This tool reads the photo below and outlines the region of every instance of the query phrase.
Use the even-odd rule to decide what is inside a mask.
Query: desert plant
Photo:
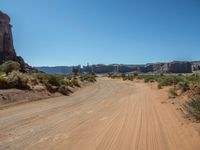
[[[125,72],[124,74],[123,72],[121,75],[122,78],[125,78],[126,76]]]
[[[162,87],[159,83],[157,86],[158,89],[162,89]]]
[[[17,71],[13,71],[8,77],[10,86],[13,88],[24,89],[30,89],[29,84],[28,86],[29,79],[30,78],[26,75]]]
[[[61,84],[61,80],[63,79],[55,75],[49,75],[48,78],[48,83],[54,86],[60,86]]]
[[[195,97],[189,101],[187,102],[186,103],[186,107],[187,109],[190,113],[191,114],[197,119],[200,120],[200,96],[197,96]]]
[[[75,76],[77,76],[80,72],[78,67],[73,67],[72,71]]]
[[[184,81],[186,82],[179,82],[178,84],[178,88],[181,89],[182,94],[183,93],[189,90],[190,88],[189,84],[187,83],[189,82]]]
[[[168,94],[169,92],[169,98],[174,98],[179,95],[177,93],[176,91],[176,88],[174,87],[172,88],[170,88]]]
[[[61,85],[58,90],[58,92],[59,92],[64,95],[69,95],[70,91],[67,86],[63,85]]]
[[[136,71],[134,74],[134,77],[137,77],[138,75],[138,73]]]
[[[10,88],[10,86],[8,78],[1,76],[0,77],[0,89],[6,89]]]
[[[13,71],[19,71],[20,69],[20,64],[17,62],[12,61],[8,61],[4,63],[1,65],[1,70],[7,74]]]
[[[72,85],[77,86],[75,87],[80,87],[79,83],[77,79],[72,79],[71,81]]]
[[[176,89],[176,87],[172,87],[174,88],[170,88],[168,92],[169,92],[169,97],[172,98],[176,98],[174,97],[178,96]]]

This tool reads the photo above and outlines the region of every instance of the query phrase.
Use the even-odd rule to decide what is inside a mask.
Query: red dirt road
[[[200,150],[200,137],[197,131],[190,124],[186,123],[179,113],[167,104],[160,103],[167,97],[157,90],[153,89],[147,84],[140,82],[126,82],[102,78],[97,83],[79,90],[74,94],[68,97],[61,97],[14,106],[0,111],[0,149],[3,150],[57,150],[55,149],[64,150]]]

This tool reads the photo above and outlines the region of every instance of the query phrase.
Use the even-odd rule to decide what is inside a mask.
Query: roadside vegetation
[[[86,82],[95,82],[96,78],[95,74],[85,74],[83,75],[76,72],[71,75],[52,75],[44,73],[38,72],[40,73],[24,73],[20,72],[20,64],[16,62],[12,61],[10,61],[3,63],[0,67],[0,89],[9,89],[13,88],[25,90],[33,90],[35,86],[43,86],[47,90],[52,93],[59,92],[65,95],[67,95],[71,92],[70,88],[79,87],[81,86],[81,83]]]
[[[113,79],[118,78],[120,78],[125,81],[126,80],[131,80],[129,81],[138,80],[142,80],[146,83],[153,83],[153,82],[157,83],[157,88],[160,89],[161,89],[167,86],[170,87],[168,92],[169,96],[169,98],[175,98],[179,96],[185,95],[189,97],[188,99],[190,99],[185,103],[185,107],[196,119],[200,120],[200,75],[196,73],[194,74],[147,74],[143,74],[134,73],[130,74],[110,74],[107,76]]]

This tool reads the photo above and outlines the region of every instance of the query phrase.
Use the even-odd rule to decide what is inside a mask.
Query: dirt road
[[[189,124],[184,122],[184,120],[177,111],[162,102],[166,96],[157,90],[153,89],[148,85],[140,82],[126,82],[117,80],[103,79],[99,79],[97,83],[79,90],[74,94],[68,97],[61,97],[19,105],[6,109],[0,111],[0,149],[3,150],[9,149],[14,150],[46,150],[50,149],[54,150],[58,149],[65,150],[148,150],[200,150],[200,137],[197,131]]]

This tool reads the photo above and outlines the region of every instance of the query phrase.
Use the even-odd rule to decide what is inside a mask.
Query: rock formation
[[[154,63],[143,65],[116,65],[118,64],[112,65],[106,65],[100,64],[102,65],[83,66],[82,70],[84,71],[82,72],[91,72],[92,69],[95,73],[104,73],[117,72],[121,73],[134,72],[151,73],[149,72],[156,73],[191,73],[192,71],[192,65],[190,62],[178,61],[172,61],[174,62],[164,63]]]
[[[196,62],[192,62],[192,70],[195,71],[200,71],[200,61],[194,61]]]
[[[35,69],[34,69],[24,62],[23,58],[19,56],[17,56],[14,47],[13,42],[12,29],[12,25],[10,23],[10,17],[6,14],[0,11],[0,64],[1,64],[6,61],[11,60],[15,61],[19,63],[20,63],[21,67],[21,71],[24,72],[34,72],[37,70]]]
[[[168,63],[164,64],[162,68],[161,69],[162,72],[171,73],[191,73],[192,71],[192,64],[190,62],[175,61]]]

